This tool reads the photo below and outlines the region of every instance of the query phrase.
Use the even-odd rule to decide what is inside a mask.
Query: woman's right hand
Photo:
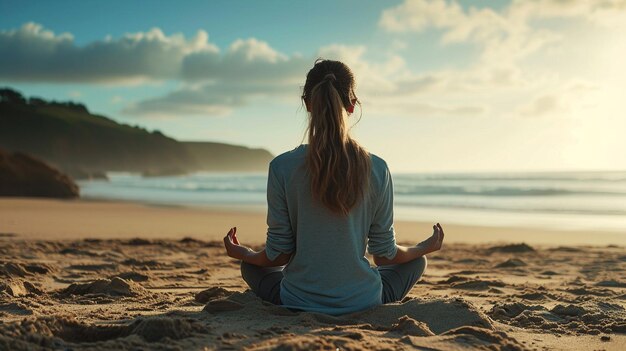
[[[224,238],[224,243],[226,251],[228,256],[235,259],[242,260],[245,255],[254,251],[247,247],[240,244],[236,235],[236,231],[237,231],[236,227],[232,227]]]
[[[431,237],[427,239],[416,245],[425,251],[425,253],[431,253],[437,251],[441,249],[444,237],[444,233],[443,229],[439,223],[433,226],[434,231]]]

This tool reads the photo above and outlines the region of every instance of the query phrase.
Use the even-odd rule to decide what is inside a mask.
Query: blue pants
[[[383,287],[382,300],[383,304],[402,300],[407,295],[423,274],[427,266],[427,258],[423,256],[418,259],[401,264],[382,266],[377,268],[380,273]],[[255,294],[264,300],[280,306],[280,283],[283,278],[283,271],[284,266],[274,267],[262,267],[242,262],[241,265],[241,273],[244,280]]]

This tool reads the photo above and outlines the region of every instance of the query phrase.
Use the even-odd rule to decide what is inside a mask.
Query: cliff
[[[145,174],[171,174],[205,170],[222,171],[256,171],[265,170],[272,156],[268,151],[261,149],[252,149],[241,146],[207,142],[181,142],[165,135],[159,131],[149,131],[144,128],[119,123],[107,117],[90,113],[86,106],[78,103],[49,101],[38,98],[27,99],[18,92],[10,89],[0,89],[0,146],[6,150],[23,152],[36,156],[57,167],[76,175],[86,174],[90,176],[106,171],[120,171],[141,172]]]

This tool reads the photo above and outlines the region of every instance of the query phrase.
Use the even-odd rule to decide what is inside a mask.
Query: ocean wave
[[[594,195],[609,196],[626,196],[626,184],[599,184],[582,182],[540,181],[524,179],[524,181],[498,180],[487,181],[482,178],[462,181],[458,180],[448,180],[444,181],[440,179],[436,181],[404,176],[394,178],[394,193],[400,195],[429,196],[442,196],[527,197],[582,196]],[[252,176],[215,177],[207,176],[172,177],[165,179],[147,179],[139,177],[120,177],[112,178],[108,184],[118,187],[163,191],[200,192],[204,193],[221,192],[262,193],[266,191],[266,176],[262,175]]]
[[[251,193],[266,193],[266,188],[265,184],[261,185],[250,185],[249,183],[237,184],[203,183],[204,184],[192,183],[174,183],[154,183],[138,181],[111,181],[107,185],[120,188],[165,191],[196,192],[204,192],[208,193],[215,192],[228,192]],[[84,182],[81,184],[90,184]]]
[[[473,181],[485,182],[498,181],[518,181],[523,182],[528,181],[533,182],[544,181],[553,182],[551,181],[568,182],[597,182],[620,183],[626,183],[626,172],[614,171],[616,172],[578,172],[552,173],[548,172],[530,173],[461,173],[439,174],[435,173],[431,174],[422,174],[402,173],[394,175],[394,179],[413,181]]]
[[[608,191],[603,189],[581,189],[551,188],[535,188],[513,187],[490,187],[468,186],[448,186],[442,185],[438,186],[432,185],[404,185],[396,185],[394,190],[396,194],[409,195],[443,195],[476,196],[508,197],[531,196],[548,196],[571,195],[595,195],[622,196],[626,195],[626,191],[623,192],[619,190]]]

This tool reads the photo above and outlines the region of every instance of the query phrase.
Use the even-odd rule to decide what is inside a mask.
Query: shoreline
[[[626,174],[611,175],[602,172],[597,175],[567,172],[561,175],[533,176],[518,172],[507,174],[442,174],[435,176],[420,174],[398,174],[395,180],[398,190],[395,194],[394,216],[396,221],[421,222],[437,221],[449,224],[492,227],[547,229],[559,231],[586,231],[626,233],[626,199],[623,189]],[[183,177],[170,177],[145,179],[136,175],[112,175],[109,181],[88,181],[80,182],[82,198],[130,201],[141,203],[185,206],[202,208],[265,212],[266,201],[265,192],[266,176],[235,174],[231,177],[212,174],[193,174]]]
[[[202,240],[221,240],[230,227],[237,226],[242,239],[251,244],[261,244],[265,241],[265,208],[236,208],[227,206],[193,207],[174,205],[164,205],[113,200],[86,199],[70,200],[31,198],[0,198],[0,234],[16,234],[13,239],[40,240],[73,240],[87,238],[114,238],[119,239],[139,237],[143,238],[176,239],[191,237]],[[600,246],[615,245],[626,246],[626,233],[603,230],[561,230],[550,228],[520,227],[448,224],[444,222],[447,243],[500,243],[523,242],[530,244],[559,246],[570,245],[587,245]],[[432,223],[420,221],[395,220],[397,241],[405,243],[416,243],[426,238],[431,232]]]

